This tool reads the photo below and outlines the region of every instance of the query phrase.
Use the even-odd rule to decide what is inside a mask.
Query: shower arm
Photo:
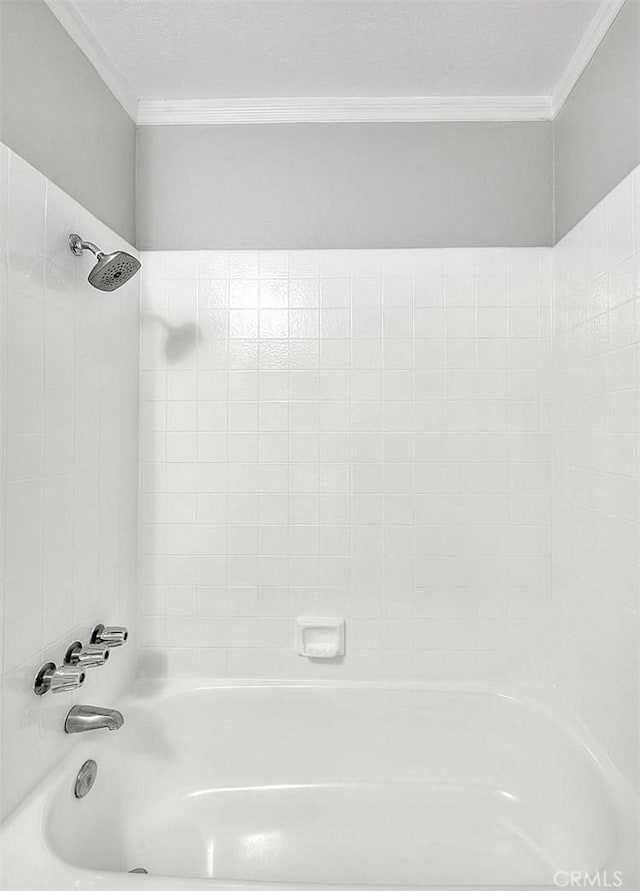
[[[69,250],[76,256],[81,256],[84,250],[88,250],[94,254],[97,259],[101,259],[105,254],[92,242],[83,240],[76,234],[71,234],[68,239]]]

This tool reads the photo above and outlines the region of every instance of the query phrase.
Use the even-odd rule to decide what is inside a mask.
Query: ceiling
[[[444,119],[470,119],[475,112],[451,98],[477,104],[479,119],[535,119],[552,116],[569,92],[625,0],[45,0],[132,116],[145,123],[145,114],[163,115],[168,104],[180,104],[178,122],[185,108],[199,120],[203,104],[234,104],[245,115],[247,102],[254,101],[261,109],[280,96],[309,108],[323,96],[335,101],[327,119],[346,120],[354,110],[369,119],[370,108],[355,106],[353,97],[372,97],[388,105],[372,113],[382,119],[394,119],[393,96],[407,102],[419,96],[424,104],[409,112],[398,107],[398,119],[435,119],[445,102]],[[496,112],[479,107],[497,97],[503,102]]]
[[[598,0],[73,0],[73,5],[138,99],[195,99],[292,96],[371,96],[550,95],[598,6]]]

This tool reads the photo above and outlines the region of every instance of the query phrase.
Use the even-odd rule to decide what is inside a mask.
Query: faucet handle
[[[35,679],[34,688],[35,695],[42,695],[50,691],[54,693],[74,691],[83,685],[86,676],[84,670],[77,666],[64,664],[56,668],[55,663],[50,662],[42,666]]]
[[[128,638],[128,631],[126,627],[120,626],[105,626],[99,623],[94,629],[91,636],[91,644],[109,648],[118,647],[124,645]]]
[[[68,649],[63,663],[84,668],[89,668],[98,667],[104,665],[109,656],[109,649],[103,645],[89,644],[83,647],[81,641],[75,641]]]

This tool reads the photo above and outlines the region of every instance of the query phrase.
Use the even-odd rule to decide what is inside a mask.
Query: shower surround
[[[553,423],[553,585],[555,616],[553,637],[554,679],[637,791],[638,787],[638,713],[640,573],[640,228],[640,170],[629,175],[554,248]]]
[[[551,249],[453,249],[449,250],[265,252],[143,252],[141,379],[141,554],[140,643],[147,672],[239,677],[391,677],[517,679],[549,679],[547,624],[550,612],[550,490],[547,424],[551,286]],[[347,618],[347,658],[333,662],[310,662],[293,653],[293,618],[300,614],[341,615]]]
[[[71,745],[63,730],[65,715],[76,701],[114,705],[133,678],[135,658],[131,647],[114,653],[107,668],[90,671],[80,694],[38,697],[33,694],[34,675],[47,660],[60,663],[68,645],[77,638],[86,642],[96,621],[135,624],[136,552],[137,405],[139,285],[133,280],[115,294],[100,294],[85,281],[92,264],[72,256],[67,247],[67,235],[78,230],[105,246],[125,244],[122,239],[14,153],[0,144],[0,302],[2,435],[0,439],[2,506],[0,518],[0,581],[4,589],[2,608],[2,814],[4,818],[53,768]]]

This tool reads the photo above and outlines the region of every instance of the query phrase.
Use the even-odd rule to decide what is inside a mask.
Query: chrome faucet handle
[[[83,647],[81,641],[75,641],[68,649],[64,661],[65,665],[70,665],[77,666],[84,669],[103,666],[109,657],[109,650],[106,646],[102,645],[89,644]]]
[[[84,670],[78,666],[70,665],[63,665],[56,667],[54,663],[50,662],[42,666],[36,677],[34,684],[34,692],[38,695],[43,695],[48,692],[56,693],[72,691],[82,686],[86,677]]]
[[[105,626],[99,623],[94,629],[91,636],[91,644],[96,645],[101,645],[102,647],[111,648],[122,646],[128,640],[128,631],[126,627],[120,626]]]

